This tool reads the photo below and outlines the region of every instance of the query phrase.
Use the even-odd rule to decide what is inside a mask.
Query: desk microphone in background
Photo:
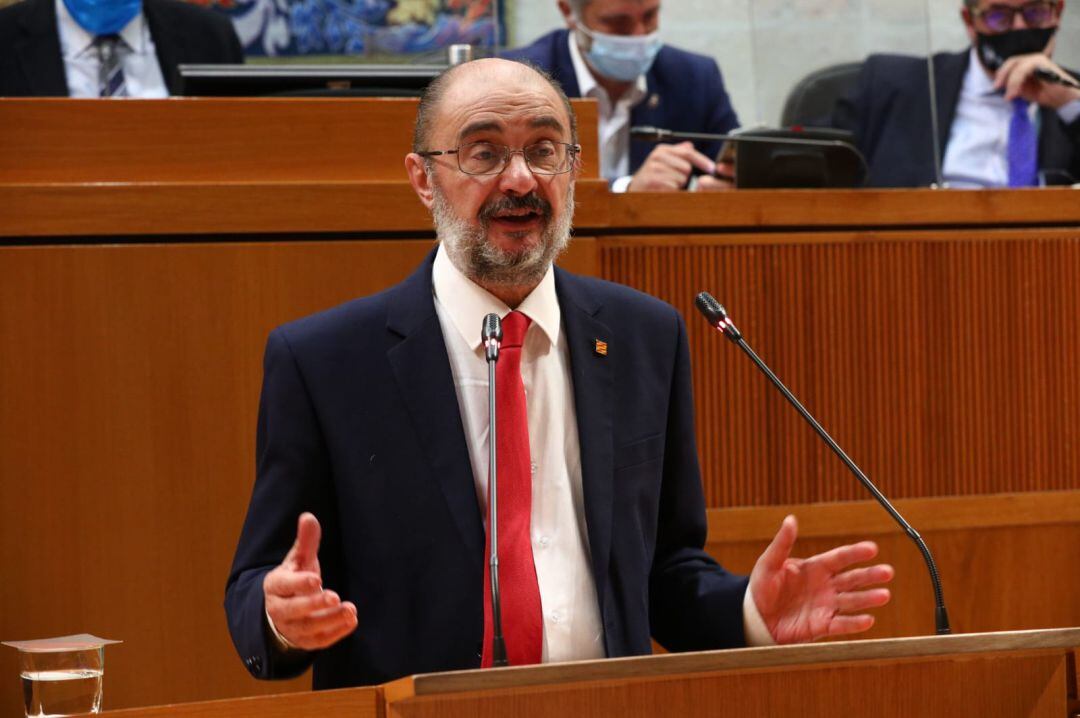
[[[944,603],[941,585],[936,565],[930,552],[921,536],[901,515],[881,492],[848,456],[750,347],[729,317],[724,307],[708,292],[700,292],[695,299],[696,306],[710,324],[739,346],[761,371],[795,408],[877,501],[890,515],[917,546],[927,564],[935,597],[935,621],[937,634],[951,634],[948,616]]]
[[[1048,83],[1061,85],[1075,89],[1080,89],[1080,84],[1071,78],[1050,70],[1043,68],[1036,68],[1034,74],[1037,78]]]
[[[853,134],[847,131],[830,128],[755,129],[723,134],[675,131],[651,126],[633,126],[630,130],[631,139],[652,142],[694,140],[724,143],[719,157],[711,158],[718,162],[734,162],[735,178],[717,174],[722,179],[734,179],[737,187],[746,188],[855,187],[865,183],[869,173],[866,160],[854,144]],[[734,152],[739,145],[747,145],[744,150]]]
[[[489,442],[489,482],[488,489],[489,499],[488,522],[489,552],[489,565],[491,592],[492,626],[492,667],[509,666],[501,623],[501,607],[498,576],[497,499],[496,375],[496,365],[503,336],[500,317],[493,312],[484,317],[482,324],[482,338],[488,367]]]

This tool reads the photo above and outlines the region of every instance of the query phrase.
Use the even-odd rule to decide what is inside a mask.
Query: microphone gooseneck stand
[[[951,632],[937,567],[926,543],[918,533],[891,504],[888,500],[796,398],[749,346],[728,315],[724,307],[708,292],[700,292],[695,299],[696,306],[710,324],[739,346],[761,371],[795,408],[862,484],[914,542],[923,556],[929,571],[935,598],[935,621],[937,634],[947,634]]]
[[[488,393],[489,419],[489,478],[488,491],[489,497],[488,524],[492,622],[492,666],[497,667],[509,666],[501,623],[501,608],[498,575],[497,501],[496,367],[502,338],[501,319],[497,314],[491,313],[484,317],[482,327],[482,340],[484,344],[487,363],[489,384]]]

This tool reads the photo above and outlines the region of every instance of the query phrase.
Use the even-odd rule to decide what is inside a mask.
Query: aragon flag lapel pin
[[[596,355],[601,356],[607,356],[608,352],[608,346],[607,342],[599,339],[594,339],[594,351]]]

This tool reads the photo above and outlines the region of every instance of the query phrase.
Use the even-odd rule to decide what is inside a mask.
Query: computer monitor
[[[213,97],[257,97],[261,96],[296,97],[418,97],[435,76],[446,69],[447,65],[401,65],[349,64],[308,65],[300,64],[274,64],[230,65],[186,64],[179,67],[181,83],[179,95],[188,96]]]

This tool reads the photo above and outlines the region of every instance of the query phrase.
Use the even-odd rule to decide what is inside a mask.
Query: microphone
[[[489,388],[488,393],[489,419],[489,481],[488,488],[489,500],[488,523],[489,551],[489,567],[492,602],[492,663],[495,668],[509,666],[501,624],[501,609],[498,574],[497,505],[497,449],[496,420],[496,365],[503,335],[500,316],[491,312],[482,320],[482,337],[488,369]]]
[[[761,150],[747,158],[745,163],[736,155],[735,185],[749,188],[830,186],[834,183],[858,185],[860,174],[864,185],[869,173],[867,160],[853,143],[851,134],[826,128],[816,128],[817,137],[803,136],[802,130],[769,130],[723,134],[675,131],[647,125],[631,126],[630,133],[632,139],[654,142],[664,142],[674,140],[701,140],[711,142],[721,141],[725,143],[720,161],[728,161],[726,148],[744,144],[765,146]],[[801,149],[806,156],[795,152],[793,148]],[[822,148],[811,153],[811,148]],[[725,179],[733,178],[716,174]],[[744,175],[740,182],[740,172]]]
[[[1075,89],[1080,89],[1080,84],[1071,78],[1050,70],[1043,68],[1035,68],[1034,75],[1042,81],[1061,85]]]
[[[721,304],[707,292],[700,292],[695,299],[696,306],[710,324],[742,349],[758,368],[780,391],[877,501],[915,543],[927,564],[935,597],[935,615],[936,633],[942,635],[951,633],[938,572],[933,558],[925,542],[915,529],[908,523],[874,484],[869,479],[747,344]]]
[[[735,134],[701,133],[676,131],[645,125],[631,127],[630,134],[632,139],[656,142],[664,142],[670,140],[696,140],[733,142],[738,143],[755,143],[772,145],[783,144],[802,147],[813,146],[839,148],[858,152],[856,148],[848,142],[838,139],[824,139],[760,136],[743,133]]]

